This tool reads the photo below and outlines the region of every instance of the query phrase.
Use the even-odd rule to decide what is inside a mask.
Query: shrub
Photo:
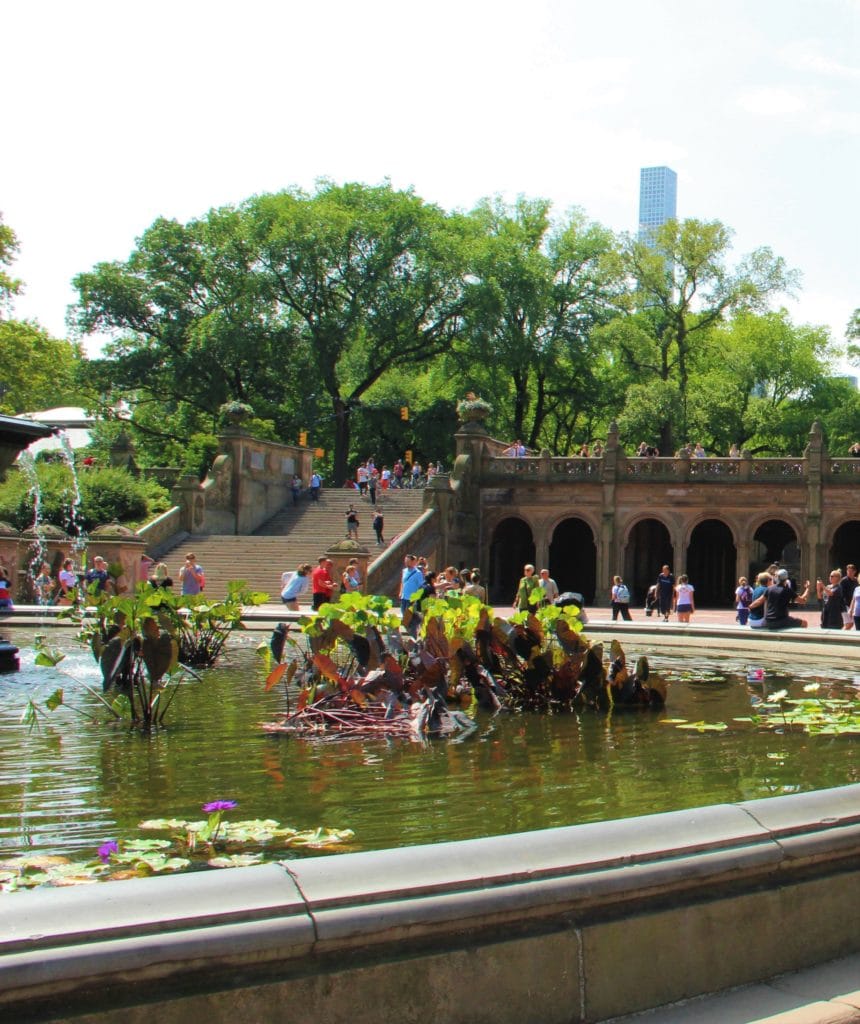
[[[116,519],[121,522],[138,522],[169,507],[169,493],[154,481],[136,478],[124,469],[114,467],[96,468],[80,472],[78,478],[80,505],[73,515],[75,496],[74,481],[68,466],[64,464],[39,462],[36,467],[41,496],[40,521],[58,526],[69,532],[75,532],[74,525],[87,531]],[[0,485],[0,520],[6,520],[17,529],[22,530],[32,527],[34,519],[34,501],[30,491],[31,484],[27,474],[18,469],[10,471],[5,482]]]

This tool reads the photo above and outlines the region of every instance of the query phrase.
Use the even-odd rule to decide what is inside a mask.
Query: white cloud
[[[792,115],[805,112],[809,109],[809,103],[805,96],[791,90],[775,87],[763,87],[756,89],[750,90],[739,95],[738,103],[741,108],[752,114],[767,116],[779,116]]]
[[[784,64],[798,71],[806,71],[832,78],[855,80],[860,79],[860,64],[849,65],[822,52],[817,43],[805,43],[792,43],[781,50],[779,56]]]

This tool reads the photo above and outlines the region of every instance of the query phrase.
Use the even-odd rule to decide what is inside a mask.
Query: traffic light
[[[403,421],[408,421],[409,417],[409,411],[408,406],[402,406],[400,409],[400,419]]]
[[[413,460],[413,454],[412,450],[407,450],[404,457],[406,462],[411,464]]]
[[[299,432],[299,446],[303,447],[307,447],[307,433],[306,429]]]

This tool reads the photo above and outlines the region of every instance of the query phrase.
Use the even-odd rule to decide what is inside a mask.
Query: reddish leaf
[[[283,662],[275,667],[275,669],[270,673],[265,682],[264,689],[267,692],[277,685],[289,667],[291,663]]]

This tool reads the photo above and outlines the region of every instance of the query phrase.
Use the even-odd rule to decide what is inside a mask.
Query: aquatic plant
[[[12,892],[44,886],[65,886],[180,872],[194,868],[226,868],[247,866],[286,857],[292,850],[329,851],[348,848],[354,836],[353,830],[321,827],[299,831],[272,819],[256,819],[228,823],[220,821],[214,832],[210,831],[212,816],[206,821],[175,819],[151,819],[139,823],[138,828],[143,833],[163,833],[161,838],[144,837],[125,840],[107,840],[99,846],[94,857],[79,862],[65,856],[47,855],[14,856],[0,860],[0,892]],[[203,805],[203,810],[218,805],[222,810],[211,812],[218,815],[236,806],[235,801],[217,801]]]

